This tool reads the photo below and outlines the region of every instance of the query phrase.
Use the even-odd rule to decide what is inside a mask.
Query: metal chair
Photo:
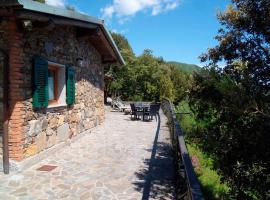
[[[131,113],[130,114],[132,119],[133,114],[135,119],[136,117],[136,111],[134,103],[132,103],[130,105],[131,109]]]
[[[156,116],[159,112],[160,108],[160,104],[150,104],[150,108],[149,111],[145,111],[144,114],[143,118],[145,119],[146,115],[149,121],[149,117],[152,121],[154,116],[156,117]]]
[[[133,115],[135,120],[136,119],[137,119],[141,116],[143,116],[143,111],[139,110],[137,110],[135,104],[133,103],[130,104],[131,110],[131,114],[130,112],[131,116],[131,119]]]

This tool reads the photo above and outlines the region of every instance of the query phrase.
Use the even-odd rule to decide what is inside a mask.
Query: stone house
[[[124,61],[115,44],[103,21],[74,11],[53,7],[29,0],[0,0],[0,110],[1,114],[0,141],[0,153],[3,157],[5,168],[8,172],[8,163],[10,159],[11,167],[16,168],[22,163],[29,162],[34,158],[59,145],[78,135],[86,133],[91,129],[104,121],[104,65],[124,66]]]

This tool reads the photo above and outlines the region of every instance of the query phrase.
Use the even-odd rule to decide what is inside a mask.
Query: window
[[[49,104],[52,103],[56,103],[58,100],[58,88],[57,90],[58,82],[57,78],[58,72],[59,71],[55,68],[49,66],[48,75],[48,92]]]
[[[74,104],[75,100],[75,72],[72,66],[67,65],[67,66],[55,63],[49,62],[41,58],[36,58],[35,61],[33,77],[33,105],[35,108],[44,107],[56,107],[61,106],[70,105]]]
[[[48,62],[48,107],[65,106],[66,104],[66,83],[65,76],[66,78],[65,66],[63,65],[50,62]]]

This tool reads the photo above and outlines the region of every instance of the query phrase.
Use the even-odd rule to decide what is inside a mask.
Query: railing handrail
[[[162,108],[164,109],[168,109],[164,107],[165,101],[169,107],[169,109],[166,114],[170,113],[174,128],[175,132],[177,136],[179,145],[180,153],[182,160],[185,172],[189,196],[191,200],[203,200],[204,198],[202,193],[200,184],[196,175],[193,168],[192,164],[185,142],[183,132],[181,128],[180,124],[177,119],[176,116],[175,112],[174,107],[170,100],[166,98],[165,97],[162,103]]]

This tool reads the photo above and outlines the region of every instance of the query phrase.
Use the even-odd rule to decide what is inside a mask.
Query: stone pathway
[[[89,134],[84,136],[55,154],[51,155],[40,163],[20,173],[15,173],[8,175],[0,174],[0,199],[7,200],[17,199],[24,200],[50,200],[63,199],[78,200],[90,199],[109,200],[170,199],[174,199],[174,171],[169,142],[169,133],[166,123],[166,117],[161,113],[159,124],[155,119],[151,122],[131,121],[129,116],[122,113],[112,112],[106,112],[106,119],[104,124],[96,128]],[[50,172],[37,171],[36,169],[44,165],[54,165],[58,167]]]

